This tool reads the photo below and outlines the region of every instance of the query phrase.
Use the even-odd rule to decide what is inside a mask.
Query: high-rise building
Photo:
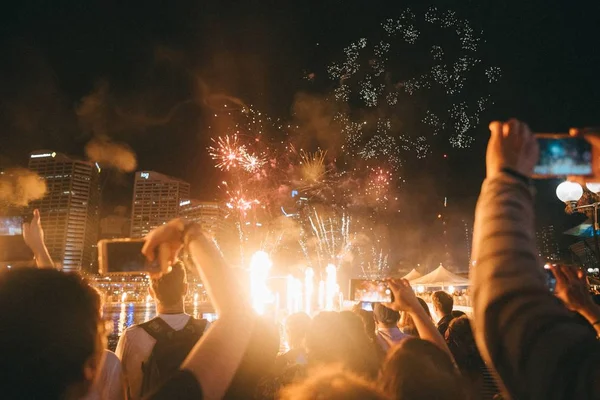
[[[185,200],[180,203],[180,215],[201,225],[203,229],[214,237],[218,238],[229,233],[234,226],[226,219],[227,213],[225,206],[217,202],[212,202],[193,200]]]
[[[153,229],[179,216],[180,207],[180,203],[185,200],[189,199],[190,185],[182,180],[152,171],[140,171],[136,173],[132,207],[131,222],[131,237],[143,237]]]
[[[100,184],[99,180],[100,168],[97,164],[72,158],[66,155],[47,150],[40,150],[31,153],[29,160],[29,169],[35,172],[46,181],[47,187],[46,195],[41,199],[31,203],[29,208],[36,208],[40,210],[45,236],[46,245],[54,261],[61,265],[64,271],[92,271],[95,260],[100,202]]]
[[[536,232],[536,236],[539,255],[545,260],[550,261],[556,261],[560,260],[560,249],[556,238],[554,226],[552,225],[549,225],[542,227]]]

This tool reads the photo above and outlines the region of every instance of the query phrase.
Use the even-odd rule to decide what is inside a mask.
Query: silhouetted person
[[[453,306],[453,300],[452,296],[444,291],[437,291],[433,293],[431,297],[435,315],[436,313],[438,320],[437,327],[440,333],[444,336],[450,322],[453,318],[452,314]]]

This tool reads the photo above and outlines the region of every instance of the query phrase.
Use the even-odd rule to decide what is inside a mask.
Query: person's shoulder
[[[135,335],[141,331],[144,331],[143,327],[140,325],[136,324],[129,327],[124,330],[122,336],[123,338],[127,338],[131,336]]]
[[[120,361],[116,354],[113,352],[107,349],[104,350],[105,360],[105,364],[111,364],[120,363]]]

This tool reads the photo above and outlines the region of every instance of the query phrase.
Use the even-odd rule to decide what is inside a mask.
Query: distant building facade
[[[41,199],[30,203],[30,209],[39,209],[41,214],[45,237],[45,241],[51,256],[66,271],[82,271],[91,272],[96,261],[96,245],[98,237],[98,231],[100,200],[100,167],[94,163],[75,159],[65,155],[48,150],[41,150],[30,153],[28,167],[46,181],[47,187],[46,195]]]
[[[217,202],[210,202],[191,199],[192,200],[185,200],[180,203],[180,215],[183,217],[196,222],[201,225],[204,230],[211,235],[216,238],[228,233],[233,226],[226,218],[228,213],[224,205]]]
[[[556,236],[554,225],[548,225],[544,226],[537,230],[536,234],[536,238],[539,256],[548,261],[556,261],[560,260],[560,248]]]
[[[190,198],[190,184],[182,180],[152,171],[136,171],[132,205],[131,220],[131,236],[135,238],[143,237],[153,229],[179,216],[180,208],[180,203]]]

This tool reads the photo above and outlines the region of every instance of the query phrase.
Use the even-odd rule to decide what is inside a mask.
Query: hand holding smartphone
[[[32,260],[34,256],[32,249],[27,245],[23,237],[23,224],[25,221],[23,217],[19,216],[4,216],[0,218],[0,263],[8,263],[28,261]]]
[[[155,256],[152,262],[148,261],[146,257],[142,254],[142,249],[145,243],[145,239],[135,239],[128,238],[124,239],[110,239],[98,241],[99,274],[105,274],[109,273],[114,274],[137,273],[135,272],[155,274],[161,272],[161,266],[160,247],[156,248]]]
[[[353,279],[350,282],[350,297],[352,301],[368,302],[366,303],[377,302],[387,303],[393,301],[393,295],[385,280],[375,280]]]
[[[594,171],[592,146],[585,138],[570,136],[567,134],[542,134],[535,134],[539,149],[539,159],[534,168],[533,177],[539,179],[553,178],[567,176],[592,176]]]

